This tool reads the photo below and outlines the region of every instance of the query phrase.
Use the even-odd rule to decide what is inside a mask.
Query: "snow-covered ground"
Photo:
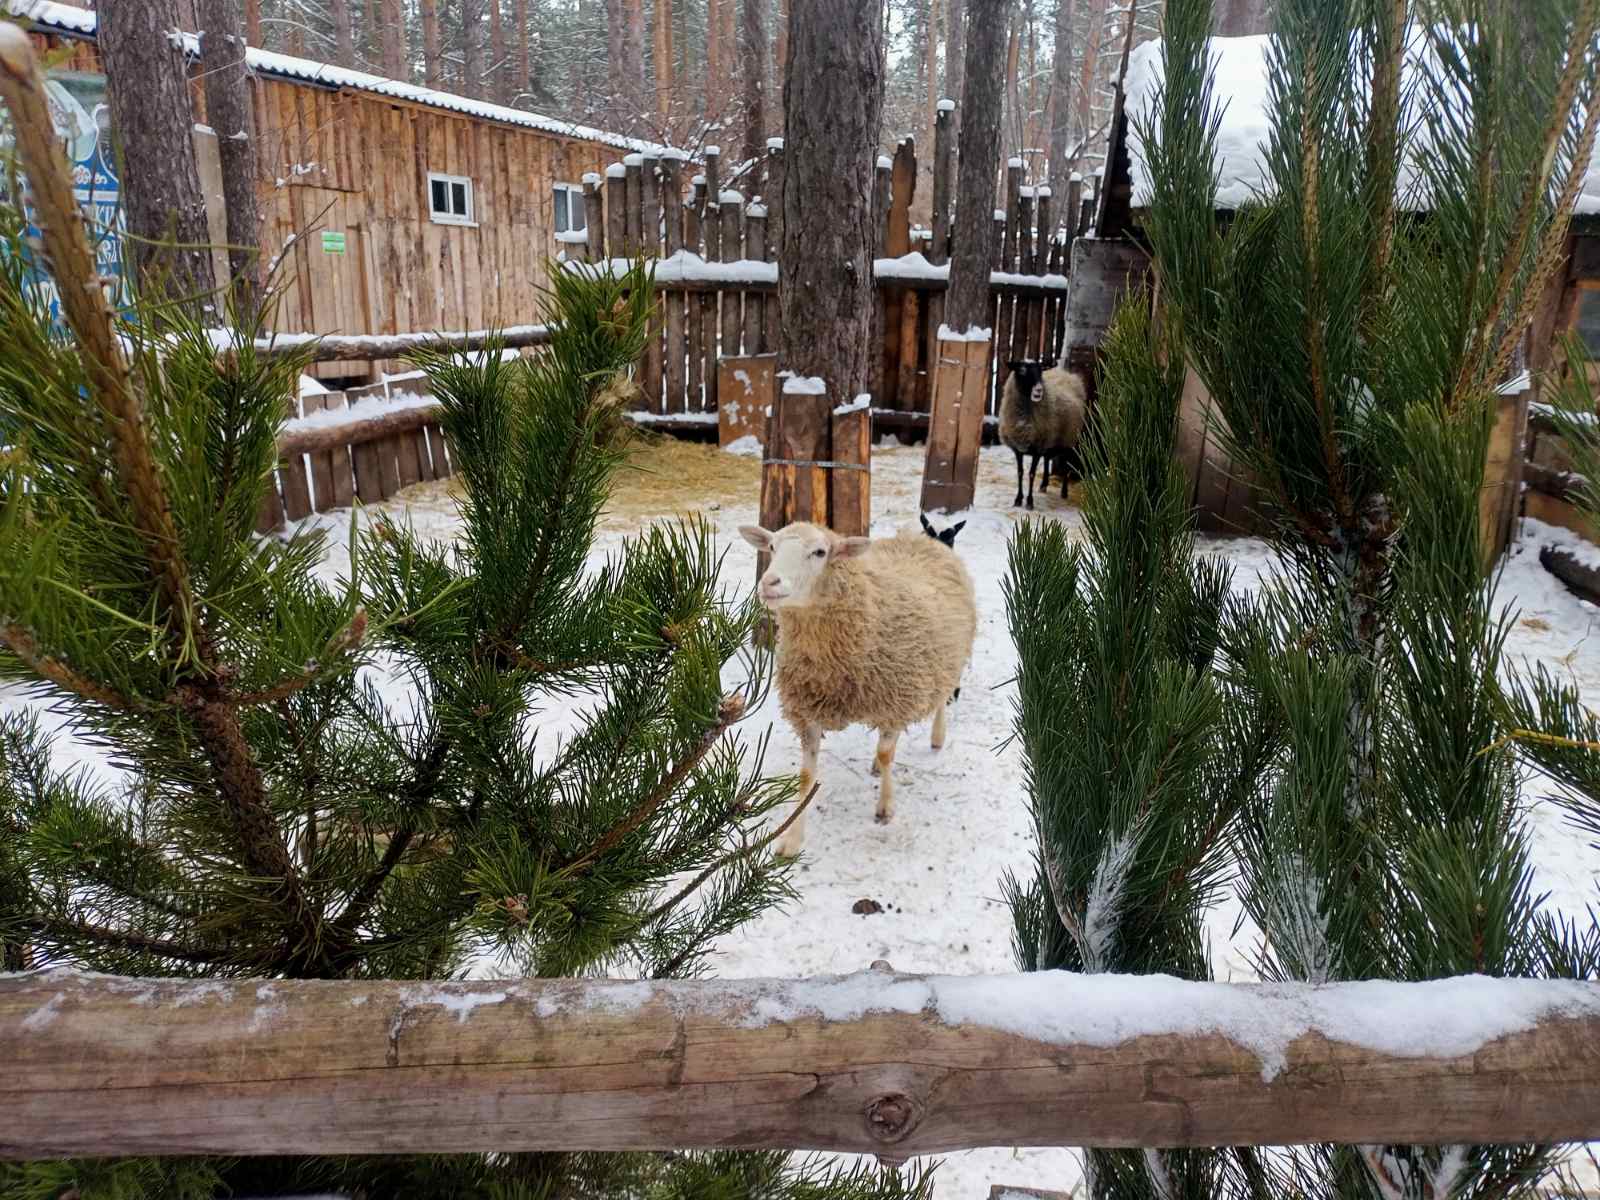
[[[798,874],[800,901],[782,913],[771,913],[724,939],[712,968],[723,977],[797,976],[858,971],[880,958],[905,971],[970,974],[1012,971],[1010,916],[999,895],[1004,873],[1030,871],[1031,840],[1019,748],[1000,746],[1011,733],[1014,657],[1006,627],[1002,591],[1009,537],[1020,519],[1058,521],[1077,531],[1079,515],[1052,492],[1031,515],[1013,509],[1014,463],[1009,451],[996,447],[982,452],[977,502],[955,544],[976,582],[980,614],[977,649],[951,720],[949,744],[938,754],[929,749],[926,728],[911,730],[901,742],[896,765],[897,815],[887,827],[874,823],[875,782],[869,776],[875,736],[857,728],[825,739],[821,757],[821,789],[809,821],[807,855]],[[1600,705],[1600,610],[1571,596],[1537,563],[1538,530],[1529,530],[1506,564],[1500,596],[1518,612],[1508,651],[1569,669],[1591,703]],[[949,1200],[982,1200],[992,1183],[1069,1190],[1081,1182],[1079,1159],[1073,1151],[992,1149],[945,1155],[936,1192]],[[1540,797],[1539,785],[1530,784],[1539,890],[1549,891],[1551,904],[1577,913],[1594,900],[1600,857]],[[916,524],[923,449],[891,446],[876,449],[873,460],[874,535]],[[758,521],[756,487],[728,487],[699,507],[728,553],[725,575],[730,587],[747,588],[753,581],[753,554],[738,537],[737,526]],[[1221,979],[1248,979],[1255,933],[1247,926],[1233,938],[1238,905],[1226,904],[1214,914],[1210,928],[1216,972]],[[434,484],[382,507],[430,537],[452,538],[457,528],[452,503],[444,488]],[[1251,588],[1271,568],[1265,545],[1252,539],[1208,540],[1203,548],[1233,563],[1237,585]],[[742,728],[749,738],[773,724],[772,769],[797,770],[798,742],[778,717],[775,695]],[[639,525],[639,500],[618,489],[618,511],[605,519],[593,552],[598,560]],[[331,532],[326,574],[334,581],[347,563],[343,538],[347,514],[316,518]],[[64,743],[60,751],[66,761],[94,761],[87,749]],[[860,899],[874,900],[882,910],[861,916],[851,910]],[[750,459],[737,459],[739,471],[757,472]]]

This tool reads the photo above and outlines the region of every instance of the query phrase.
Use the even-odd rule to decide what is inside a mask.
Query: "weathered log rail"
[[[497,981],[449,983],[142,980],[54,971],[0,977],[0,1157],[147,1154],[318,1154],[773,1147],[869,1152],[893,1159],[981,1146],[1176,1146],[1341,1143],[1561,1142],[1600,1139],[1600,984],[1472,978],[1419,984],[1234,985],[1062,974],[965,978],[904,976],[879,969],[856,976],[792,981]]]

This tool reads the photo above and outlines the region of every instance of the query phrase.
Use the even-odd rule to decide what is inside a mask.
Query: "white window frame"
[[[565,191],[567,195],[569,230],[565,231],[554,228],[556,224],[554,207],[552,213],[552,232],[556,234],[579,232],[587,232],[587,216],[583,186],[564,182],[557,181],[552,184],[552,198],[555,191]],[[571,229],[571,219],[574,213],[581,215],[585,222],[584,230],[578,232]]]
[[[475,198],[472,178],[437,172],[427,172],[427,197],[431,223],[467,227],[476,227]],[[460,215],[453,212],[439,212],[433,208],[433,186],[435,182],[445,183],[447,190],[453,185],[460,185],[464,187],[466,202],[466,215]]]

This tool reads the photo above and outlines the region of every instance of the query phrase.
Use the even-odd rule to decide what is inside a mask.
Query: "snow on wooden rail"
[[[464,332],[430,332],[383,335],[368,334],[319,336],[301,333],[282,333],[256,339],[254,345],[255,352],[267,355],[307,354],[313,362],[401,359],[423,350],[450,350],[468,352],[482,349],[494,340],[508,350],[549,344],[550,332],[546,325],[524,325],[495,330],[479,330]],[[211,334],[220,351],[231,346],[231,334],[218,330]]]
[[[448,983],[134,980],[58,970],[0,977],[0,1158],[212,1153],[249,1155],[776,1147],[872,1152],[892,1159],[986,1145],[1187,1146],[1236,1144],[1561,1142],[1600,1139],[1600,984],[1472,978],[1413,984],[1236,985],[1059,973],[969,978],[900,975],[881,969],[834,979],[730,981],[519,980]]]

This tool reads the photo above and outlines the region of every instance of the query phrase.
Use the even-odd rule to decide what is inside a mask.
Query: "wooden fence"
[[[666,425],[703,423],[719,406],[718,361],[772,354],[778,349],[777,251],[782,239],[781,212],[762,198],[781,194],[784,166],[783,142],[772,140],[763,163],[747,169],[740,183],[761,185],[754,196],[723,186],[721,157],[714,147],[705,153],[704,172],[684,179],[688,164],[680,158],[633,155],[584,181],[588,240],[569,243],[587,262],[657,257],[657,287],[664,300],[639,372],[649,418]],[[910,138],[877,164],[873,202],[876,245],[877,313],[883,343],[869,384],[879,425],[925,426],[931,403],[932,368],[948,278],[953,140],[949,111],[941,111],[935,129],[935,174],[931,229],[915,229],[910,222],[917,177],[916,147]],[[1005,359],[1056,359],[1063,336],[1070,241],[1087,220],[1090,205],[1076,180],[1059,209],[1049,188],[1027,185],[1020,159],[1007,166],[1004,196],[994,212],[993,241],[995,358],[990,362],[989,413],[996,413]],[[920,416],[921,421],[893,421],[894,416]]]
[[[1059,973],[967,978],[900,975],[877,963],[872,971],[843,978],[738,981],[504,980],[441,982],[132,979],[54,970],[0,977],[0,1158],[169,1154],[330,1154],[773,1148],[871,1152],[888,1159],[985,1146],[1175,1147],[1333,1142],[1362,1145],[1383,1164],[1384,1144],[1558,1143],[1600,1139],[1600,984],[1479,978],[1416,983],[1246,985]]]
[[[771,401],[779,329],[777,247],[781,239],[781,214],[755,198],[721,186],[721,156],[714,148],[705,154],[705,173],[688,176],[685,158],[632,155],[584,181],[587,234],[565,239],[584,261],[594,265],[654,257],[660,306],[637,374],[644,399],[640,423],[691,428],[717,425],[726,390],[729,414],[758,435],[765,434],[761,412]],[[935,131],[935,174],[931,229],[913,229],[910,216],[917,176],[916,150],[910,138],[878,163],[874,193],[877,296],[875,321],[883,346],[873,366],[871,426],[915,438],[928,429],[935,349],[948,284],[953,144],[949,111],[940,111]],[[425,381],[404,378],[361,388],[299,397],[280,444],[280,466],[259,520],[263,532],[335,507],[382,501],[410,484],[446,477],[454,470],[431,410],[419,400],[384,412],[376,399],[425,391]],[[986,383],[989,424],[996,422],[1006,360],[1058,358],[1067,322],[1066,281],[1072,238],[1087,226],[1093,200],[1075,179],[1059,211],[1048,188],[1026,185],[1020,160],[1011,161],[993,227],[992,347]],[[317,342],[315,360],[400,358],[422,346],[481,347],[485,332],[467,334],[330,337]],[[773,140],[763,163],[744,172],[770,196],[781,191],[784,167],[783,143]],[[508,348],[535,347],[546,341],[542,326],[523,326],[501,333]],[[299,349],[302,339],[282,336],[262,348]],[[329,421],[326,412],[356,405],[346,421]]]

